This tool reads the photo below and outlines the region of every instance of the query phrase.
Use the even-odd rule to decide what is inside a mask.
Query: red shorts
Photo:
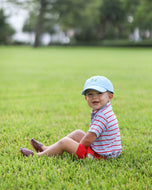
[[[106,158],[96,153],[92,150],[90,146],[88,147],[83,146],[85,145],[79,144],[76,154],[80,160],[81,159],[86,158],[87,154],[89,154],[93,155],[94,158],[101,159],[106,159]]]

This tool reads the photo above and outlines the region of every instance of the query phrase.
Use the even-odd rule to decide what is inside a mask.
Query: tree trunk
[[[36,47],[40,46],[40,39],[42,32],[43,25],[44,21],[44,16],[46,8],[47,3],[46,0],[39,0],[39,6],[40,6],[39,10],[39,14],[37,20],[35,31],[35,38],[34,47]]]

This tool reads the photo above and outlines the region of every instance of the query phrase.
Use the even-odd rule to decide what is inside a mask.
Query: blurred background
[[[111,46],[152,46],[152,0],[77,0],[0,0],[0,45],[29,45],[36,47],[43,45],[88,45]]]

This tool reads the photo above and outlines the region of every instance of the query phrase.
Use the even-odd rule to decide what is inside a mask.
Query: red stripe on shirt
[[[112,145],[108,147],[105,148],[109,148],[117,146],[121,146],[121,144],[117,144],[119,145]]]
[[[111,142],[109,144],[94,145],[94,147],[107,146],[110,145],[111,143],[120,142],[120,140],[115,140],[114,142]],[[113,145],[113,146],[118,146],[118,145]],[[112,147],[111,145],[110,147]],[[109,147],[106,147],[109,148]],[[120,145],[119,145],[120,146]]]
[[[118,134],[116,133],[112,133],[114,134],[106,135],[101,135],[104,136],[112,136]]]
[[[103,130],[101,126],[96,124],[93,124],[91,127],[91,129],[93,129],[92,126],[98,126],[102,131],[103,133]]]
[[[103,117],[99,115],[96,115],[99,117],[103,119],[107,122],[108,122],[107,119],[106,119]]]
[[[107,119],[108,119],[116,114],[113,114],[107,117]]]
[[[111,141],[115,139],[116,137],[110,139],[106,139],[102,140],[104,139],[100,140],[95,141],[97,142],[108,141]],[[121,136],[119,135],[116,136],[119,137]]]
[[[104,125],[105,128],[106,126],[102,121],[95,119],[93,120],[99,122],[103,125]],[[93,124],[94,126],[94,121]]]
[[[117,122],[114,124],[109,126],[108,129],[118,124],[118,122]]]
[[[117,120],[117,118],[114,118],[114,119],[108,122],[109,123],[115,120]]]
[[[105,115],[111,112],[114,112],[111,110],[107,112],[106,111]]]
[[[110,132],[118,129],[118,127],[116,128],[111,130],[107,130],[106,132]]]
[[[101,113],[106,110],[110,105],[111,107],[111,104],[107,105],[101,112]],[[111,109],[111,111],[112,111],[112,110]]]
[[[90,128],[96,131],[100,134],[100,132],[95,128],[92,127]]]
[[[110,151],[98,152],[99,153],[107,153],[115,151],[118,151],[123,150],[121,148],[119,149],[115,149]]]

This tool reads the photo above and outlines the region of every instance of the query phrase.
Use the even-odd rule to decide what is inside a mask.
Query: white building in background
[[[31,36],[28,35],[30,34],[24,33],[22,31],[22,27],[23,29],[24,22],[28,15],[28,12],[22,9],[17,8],[16,10],[16,8],[12,6],[4,0],[0,0],[0,9],[3,9],[6,16],[8,16],[7,22],[14,28],[16,32],[13,37],[13,40],[17,41],[26,42],[30,42],[31,40]]]
[[[16,32],[13,36],[12,39],[15,41],[26,43],[33,44],[35,39],[35,34],[33,33],[27,33],[22,31],[22,29],[24,25],[25,20],[28,18],[28,11],[11,6],[10,5],[10,4],[5,1],[7,0],[0,0],[0,9],[3,9],[6,16],[8,16],[7,22],[14,28]],[[69,36],[68,38],[65,34],[65,33],[59,30],[58,30],[56,34],[51,35],[46,33],[47,34],[42,35],[41,40],[43,45],[47,45],[53,43],[57,43],[66,44],[70,42]]]

